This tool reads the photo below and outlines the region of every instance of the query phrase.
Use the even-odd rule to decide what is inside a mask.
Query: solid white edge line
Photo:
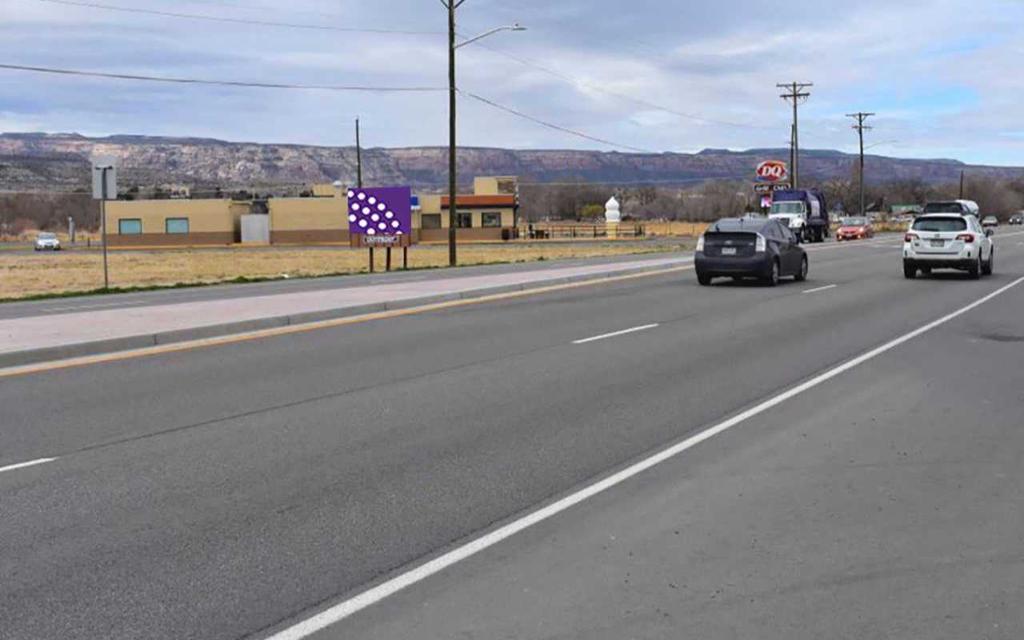
[[[838,284],[833,284],[829,285],[811,289],[805,290],[801,293],[813,293],[820,292],[836,288],[838,287]]]
[[[643,331],[658,327],[660,325],[655,323],[636,327],[583,339],[573,341],[573,345],[579,345],[606,339]]]
[[[35,460],[14,464],[2,467],[0,467],[0,473],[26,468],[52,462],[59,458],[41,458]]]
[[[351,616],[356,613],[388,597],[539,523],[676,456],[713,437],[798,395],[820,385],[917,337],[949,322],[988,302],[1023,282],[1023,277],[956,311],[869,351],[672,446],[551,504],[529,514],[382,583],[271,636],[266,640],[301,640]]]

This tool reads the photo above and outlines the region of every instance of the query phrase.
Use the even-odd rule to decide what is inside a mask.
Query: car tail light
[[[705,249],[705,237],[702,233],[697,242],[696,249],[697,252],[703,252]]]
[[[972,234],[961,234],[957,236],[957,240],[961,240],[967,244],[972,244],[975,240],[975,236]]]
[[[767,248],[767,242],[765,237],[761,234],[757,234],[756,244],[755,249],[756,252],[761,253],[766,252]]]
[[[913,233],[908,233],[905,235],[904,242],[909,243],[920,238],[919,237],[918,235]]]

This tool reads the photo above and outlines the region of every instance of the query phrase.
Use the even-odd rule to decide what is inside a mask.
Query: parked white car
[[[983,275],[991,275],[994,268],[995,245],[992,238],[993,232],[983,228],[974,214],[964,215],[952,213],[920,215],[910,226],[905,236],[903,254],[904,276],[909,279],[915,278],[919,271],[927,276],[934,269],[954,269],[966,271],[973,280]]]
[[[47,232],[39,233],[35,242],[35,251],[41,251],[48,250],[57,251],[61,250],[61,246],[59,240],[55,234]]]

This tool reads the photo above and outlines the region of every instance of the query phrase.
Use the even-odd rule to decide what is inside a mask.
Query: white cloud
[[[473,34],[517,20],[530,30],[498,35],[486,43],[578,80],[573,84],[482,48],[468,47],[459,51],[459,85],[548,121],[637,147],[671,150],[783,146],[788,138],[788,111],[774,83],[794,79],[815,81],[812,98],[802,110],[802,138],[807,146],[851,149],[855,139],[843,114],[860,109],[877,111],[873,141],[899,140],[877,151],[924,157],[954,152],[967,160],[1017,163],[1024,146],[1019,99],[1024,87],[1018,68],[1024,39],[1024,5],[1004,0],[798,1],[786,3],[785,11],[766,11],[762,2],[672,3],[655,0],[633,0],[628,11],[612,0],[521,0],[471,0],[461,8],[459,32]],[[73,8],[32,0],[6,2],[0,34],[0,62],[256,81],[331,84],[445,86],[447,69],[444,35],[413,36],[347,33],[237,25]],[[0,126],[8,130],[73,130],[92,133],[138,133],[323,144],[348,144],[352,137],[345,120],[361,113],[369,143],[382,146],[445,144],[447,95],[338,94],[145,85],[0,72]],[[124,6],[311,24],[444,31],[446,21],[439,3],[410,0],[295,0],[287,5],[226,0],[142,0]],[[465,145],[525,147],[590,147],[594,145],[464,100],[459,135]],[[694,120],[651,108],[651,103],[706,119]]]

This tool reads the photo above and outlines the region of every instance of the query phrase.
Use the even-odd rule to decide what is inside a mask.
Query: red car
[[[874,228],[870,221],[866,218],[861,217],[843,218],[839,228],[836,233],[836,237],[837,241],[862,239],[869,238],[874,236]]]

